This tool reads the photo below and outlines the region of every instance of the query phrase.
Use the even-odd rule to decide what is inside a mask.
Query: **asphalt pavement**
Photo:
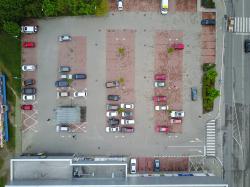
[[[249,72],[250,70],[250,54],[245,54],[244,49],[244,39],[250,38],[250,34],[229,33],[225,32],[225,52],[224,56],[225,74],[225,83],[224,87],[225,97],[225,116],[224,139],[224,178],[226,182],[228,182],[230,186],[235,187],[243,186],[248,187],[250,182],[249,173],[249,164],[250,160],[249,153],[249,117],[250,111],[249,107],[250,101],[250,82],[249,84],[250,76]],[[240,0],[236,1],[225,1],[227,10],[227,15],[237,17],[250,17],[250,1],[244,0]]]

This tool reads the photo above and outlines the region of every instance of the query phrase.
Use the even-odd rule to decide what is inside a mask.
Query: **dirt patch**
[[[208,25],[210,26],[202,26],[201,45],[202,43],[201,54],[201,62],[204,63],[215,63],[216,57],[216,27],[212,25]],[[202,15],[202,19],[216,19],[216,14],[211,12],[203,12]]]
[[[124,3],[124,11],[140,11],[144,12],[151,11],[160,11],[160,0],[125,0]],[[110,10],[113,11],[118,11],[117,6],[117,1],[115,0],[110,0]]]
[[[192,13],[197,12],[197,0],[175,0],[175,11],[180,12],[190,12]]]
[[[182,74],[183,50],[175,50],[171,53],[167,50],[175,43],[182,42],[183,33],[178,31],[168,31],[164,32],[157,32],[155,38],[155,74],[166,74],[166,87],[162,88],[155,88],[155,96],[167,96],[167,103],[159,103],[162,104],[167,104],[171,110],[182,110]],[[155,124],[165,125],[169,124],[169,112],[161,112],[157,111],[155,114]]]

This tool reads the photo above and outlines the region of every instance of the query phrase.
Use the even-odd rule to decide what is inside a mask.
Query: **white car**
[[[22,71],[35,71],[36,69],[36,65],[22,65]]]
[[[85,91],[77,91],[73,93],[73,96],[76,97],[87,97],[87,89],[83,90]]]
[[[134,104],[127,104],[121,103],[120,106],[120,108],[127,109],[134,109]]]
[[[106,132],[120,132],[120,127],[108,127],[110,126],[106,127]]]
[[[170,108],[166,105],[156,105],[155,108],[156,111],[165,111],[169,109]]]
[[[57,125],[56,128],[56,132],[69,132],[70,128],[69,130],[69,126],[65,125]]]
[[[121,11],[123,10],[123,0],[117,0],[117,2],[118,10]]]
[[[30,34],[38,32],[38,26],[21,26],[21,32],[23,33]]]
[[[62,79],[72,79],[73,78],[72,74],[61,74],[60,77]]]
[[[155,81],[154,86],[157,88],[165,87],[166,85],[167,84],[163,81]]]
[[[135,120],[129,119],[121,119],[121,125],[131,125],[135,124]]]
[[[107,111],[106,114],[107,117],[114,117],[118,116],[118,112],[116,111]]]
[[[130,161],[130,172],[131,174],[135,174],[136,172],[136,159],[135,158],[131,158]]]
[[[171,117],[176,118],[180,118],[184,117],[184,111],[172,111],[170,115]]]
[[[65,35],[67,34],[63,35],[60,35],[58,38],[59,43],[60,42],[67,41],[71,41],[72,39],[70,35]]]
[[[22,99],[24,100],[22,101],[33,101],[37,98],[36,97],[35,95],[23,95]]]

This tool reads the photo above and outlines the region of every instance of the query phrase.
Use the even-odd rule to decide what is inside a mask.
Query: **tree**
[[[209,98],[213,99],[213,100],[219,96],[220,96],[220,91],[214,88],[210,88],[207,90],[207,94]]]
[[[44,13],[45,16],[55,16],[57,15],[57,11],[55,2],[53,2],[50,0],[44,0],[42,5],[42,9]]]
[[[211,68],[213,69],[209,69],[206,74],[206,76],[209,80],[214,82],[216,77],[217,77],[218,74],[217,73],[215,69],[216,68]]]
[[[19,37],[20,35],[20,27],[17,23],[9,21],[9,22],[7,21],[5,22],[4,22],[3,26],[3,30],[10,35],[14,37]]]

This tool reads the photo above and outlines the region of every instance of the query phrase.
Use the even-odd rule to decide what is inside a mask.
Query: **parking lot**
[[[131,11],[117,12],[111,12],[108,17],[64,17],[38,21],[39,32],[35,35],[37,44],[34,53],[30,51],[30,55],[35,55],[34,63],[37,63],[36,80],[37,96],[35,109],[35,131],[29,129],[23,132],[22,140],[23,152],[37,152],[62,153],[66,152],[75,153],[81,152],[91,155],[116,155],[149,156],[202,155],[204,142],[204,125],[206,121],[202,114],[201,101],[201,72],[200,61],[201,47],[200,40],[201,28],[200,21],[201,17],[200,13],[176,11],[171,11],[168,15],[162,16],[159,11],[151,12],[135,12]],[[168,71],[166,84],[170,86],[165,92],[169,99],[167,103],[172,109],[185,111],[185,116],[181,125],[173,127],[171,133],[167,134],[155,132],[155,124],[158,118],[155,114],[152,98],[155,94],[154,83],[154,74],[161,69],[157,64],[164,59],[164,51],[171,41],[182,41],[185,45],[185,50],[172,53],[165,67]],[[122,103],[134,103],[135,133],[108,133],[104,131],[107,124],[106,112],[107,94],[120,94]],[[71,132],[56,132],[56,110],[58,106],[73,106],[86,107],[85,113],[86,117],[81,123],[73,124]],[[70,92],[70,97],[57,99],[57,90],[54,82],[59,79],[58,69],[60,65],[66,65],[71,67],[71,73],[87,73],[87,80],[74,80],[66,91]],[[108,90],[105,86],[105,82],[123,77],[125,81],[125,88],[117,90],[114,88]],[[81,91],[87,88],[88,98],[75,98],[71,95],[76,91]],[[190,88],[195,85],[198,89],[198,101],[191,101]],[[68,34],[72,36],[72,41],[61,43],[57,41],[60,34]],[[120,47],[126,48],[124,58],[117,57],[116,51]],[[30,63],[24,59],[22,63]],[[23,127],[27,126],[23,121]]]

